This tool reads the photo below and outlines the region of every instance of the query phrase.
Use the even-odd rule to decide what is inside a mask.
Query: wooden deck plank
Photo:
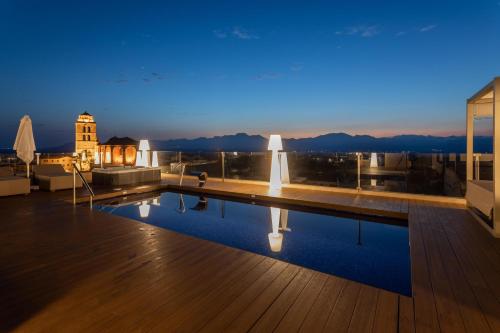
[[[300,328],[306,316],[316,300],[328,278],[329,275],[316,272],[294,303],[284,316],[275,330],[275,332],[297,332]]]
[[[283,291],[274,301],[272,304],[254,324],[251,328],[249,332],[265,332],[274,331],[279,324],[281,320],[293,304],[314,275],[315,275],[315,272],[308,270],[301,270]]]
[[[347,284],[347,280],[331,276],[329,276],[312,307],[307,314],[299,330],[301,332],[318,332],[322,331],[328,320],[331,312],[338,300],[340,294]]]
[[[450,244],[459,262],[465,278],[474,294],[476,299],[479,304],[479,308],[472,306],[471,310],[480,311],[488,323],[491,330],[495,332],[500,331],[500,316],[496,315],[500,312],[500,304],[497,299],[491,291],[488,285],[480,271],[477,267],[478,263],[473,260],[469,246],[475,246],[471,243],[471,239],[467,237],[463,237],[452,227],[452,223],[456,223],[456,217],[448,213],[440,215],[446,222],[442,224],[446,231]]]
[[[451,246],[447,235],[442,225],[445,220],[441,215],[443,209],[436,209],[432,207],[428,210],[432,216],[439,217],[432,223],[432,241],[436,247],[435,250],[440,252],[441,259],[441,263],[448,278],[449,284],[461,313],[462,319],[466,330],[470,332],[488,332],[490,328],[482,312],[474,294],[464,275],[462,266]],[[446,210],[447,214],[451,214],[449,210]]]
[[[449,279],[444,269],[444,263],[441,258],[436,240],[436,234],[438,231],[431,224],[433,217],[429,208],[420,208],[422,212],[426,217],[425,222],[422,221],[419,227],[422,231],[423,238],[428,260],[429,270],[431,282],[434,293],[434,297],[439,320],[440,329],[444,332],[465,332],[465,328],[463,320],[460,314],[460,310],[452,290]],[[453,260],[453,258],[448,258],[448,260]]]
[[[398,328],[398,332],[405,333],[415,333],[415,320],[414,315],[415,317],[414,307],[412,298],[400,295],[399,298],[399,307]]]
[[[229,285],[221,284],[219,288],[215,288],[212,292],[197,299],[192,304],[188,304],[171,313],[167,318],[162,318],[152,330],[162,331],[169,330],[179,332],[192,332],[199,331],[203,326],[231,303],[236,297],[240,295],[271,268],[276,262],[269,258],[266,258],[250,271]],[[196,316],[191,315],[197,312]]]
[[[278,278],[283,271],[287,268],[288,264],[281,262],[277,262],[273,267],[259,278],[243,293],[237,297],[219,313],[204,325],[200,331],[211,332],[219,332],[223,330],[243,311],[252,304],[257,297],[271,284]]]
[[[379,294],[380,290],[369,286],[363,285],[361,288],[348,329],[349,332],[372,332]]]
[[[276,279],[242,312],[226,327],[226,330],[232,332],[247,332],[253,325],[268,309],[287,287],[296,276],[300,273],[300,277],[304,275],[304,270],[295,265],[289,265],[277,279]]]
[[[346,287],[342,291],[337,302],[331,311],[330,316],[323,330],[323,331],[328,332],[344,332],[348,330],[354,311],[362,285],[356,282],[348,281]]]
[[[389,292],[384,290],[380,290],[379,292],[373,326],[373,332],[380,333],[389,333],[398,331],[398,304],[399,298],[397,294]]]
[[[412,204],[410,208],[410,218],[409,222],[410,228],[410,248],[412,268],[412,290],[414,302],[415,322],[415,328],[417,333],[424,332],[440,332],[439,324],[434,297],[434,293],[431,282],[427,258],[422,233],[419,226],[423,218],[422,214],[420,213],[418,204]]]

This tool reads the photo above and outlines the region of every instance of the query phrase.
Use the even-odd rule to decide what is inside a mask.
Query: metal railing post
[[[225,182],[225,152],[221,152],[221,159],[222,175],[222,182]]]
[[[95,194],[85,178],[77,167],[77,165],[75,161],[73,161],[73,205],[76,205],[76,175],[77,173],[83,184],[89,193],[89,202],[90,208],[92,211],[93,203],[93,198]]]
[[[480,180],[480,158],[481,154],[477,153],[472,156],[474,156],[475,166],[476,180]]]
[[[75,171],[76,165],[74,161],[73,164],[73,205],[76,205],[76,169]]]
[[[357,152],[356,154],[357,158],[357,190],[360,191],[361,191],[361,184],[360,180],[361,172],[361,153]]]

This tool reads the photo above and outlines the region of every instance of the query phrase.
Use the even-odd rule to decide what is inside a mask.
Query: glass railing
[[[299,184],[346,188],[376,191],[385,191],[463,197],[465,193],[466,165],[466,155],[453,153],[449,154],[439,153],[373,153],[369,152],[359,153],[359,161],[357,153],[295,152],[288,152],[287,157],[291,184]],[[204,153],[183,152],[180,159],[186,166],[185,174],[195,171],[205,171],[212,177],[232,179],[269,181],[271,158],[271,152],[230,152]],[[479,179],[491,179],[491,154],[482,154],[478,163]],[[159,155],[168,154],[176,157],[168,160],[168,163],[179,163],[179,153],[171,152],[160,152]],[[172,173],[178,173],[167,165],[161,164],[162,168]]]
[[[383,191],[463,197],[465,193],[466,165],[466,155],[455,153],[414,153],[410,152],[394,153],[376,153],[366,152],[356,153],[300,152],[287,152],[290,180],[290,184],[301,184],[356,189],[375,191]],[[158,151],[158,161],[163,173],[180,173],[179,162],[185,165],[185,176],[200,171],[207,172],[210,177],[214,178],[269,181],[271,160],[271,152],[192,152]],[[492,180],[493,161],[492,154],[474,154],[473,179]],[[10,166],[18,173],[24,173],[26,165],[13,154],[0,154],[0,166]],[[41,161],[64,161],[61,156],[71,157],[71,153],[63,154],[44,154],[39,157]],[[35,158],[32,164],[37,164]]]

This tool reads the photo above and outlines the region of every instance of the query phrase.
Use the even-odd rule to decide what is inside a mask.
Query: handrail
[[[95,194],[85,178],[82,174],[80,170],[78,168],[76,162],[73,162],[73,204],[76,205],[76,173],[79,176],[83,184],[89,193],[90,205],[90,209],[92,209],[93,203],[93,198]]]

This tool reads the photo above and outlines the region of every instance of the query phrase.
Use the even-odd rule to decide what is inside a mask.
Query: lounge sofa
[[[65,171],[62,165],[54,164],[49,165],[37,165],[33,167],[33,171],[34,177],[39,186],[40,190],[47,190],[53,192],[58,190],[69,189],[73,189],[73,174]],[[82,185],[82,181],[81,180],[77,175],[76,180],[76,187],[81,189]]]
[[[0,196],[8,196],[13,195],[26,194],[30,193],[30,179],[25,177],[15,176],[10,167],[0,167]]]

